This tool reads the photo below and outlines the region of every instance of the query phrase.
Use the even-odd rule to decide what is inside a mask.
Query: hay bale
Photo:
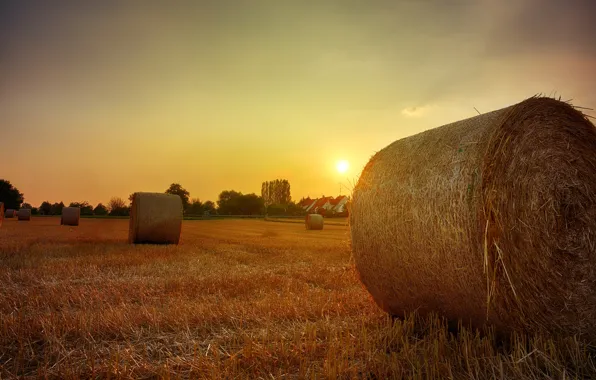
[[[80,214],[80,207],[64,207],[62,210],[61,221],[61,225],[75,226],[79,226]]]
[[[31,218],[31,209],[19,209],[17,213],[18,222],[19,221],[29,221]]]
[[[354,191],[350,219],[353,255],[361,280],[381,308],[398,317],[415,310],[421,314],[436,313],[477,327],[491,325],[501,332],[517,331],[574,334],[596,339],[596,175],[596,130],[587,117],[567,103],[548,98],[534,97],[510,107],[447,125],[396,141],[374,155],[364,169]]]
[[[309,230],[322,230],[323,228],[324,223],[324,219],[322,215],[318,214],[308,214],[306,217],[305,221],[306,229]]]
[[[177,195],[158,193],[151,193],[139,192],[134,194],[132,204],[129,228],[129,243],[138,244],[144,243],[159,244],[179,244],[183,214],[182,199]]]
[[[12,218],[16,217],[16,210],[12,209],[7,209],[4,214],[5,218]]]

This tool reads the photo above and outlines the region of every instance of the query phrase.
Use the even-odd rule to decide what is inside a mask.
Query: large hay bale
[[[62,210],[61,221],[61,225],[75,226],[79,226],[80,214],[80,207],[64,207]]]
[[[324,219],[322,215],[318,214],[308,214],[305,219],[305,223],[307,231],[308,230],[322,230],[324,225]]]
[[[534,97],[510,107],[447,125],[396,141],[374,155],[364,169],[354,191],[350,219],[353,253],[361,280],[381,308],[398,317],[415,310],[422,314],[433,312],[475,326],[491,325],[501,332],[517,331],[577,334],[596,340],[596,182],[596,129],[583,114],[567,103],[548,98]]]
[[[158,193],[154,193],[136,192],[133,197],[130,219],[129,230],[129,243],[138,244],[144,243],[159,244],[179,244],[183,214],[182,199],[177,195]]]
[[[16,210],[12,209],[7,209],[4,214],[5,218],[12,218],[16,217]]]
[[[18,221],[29,221],[31,217],[31,209],[24,209],[24,208],[18,210],[17,215]]]

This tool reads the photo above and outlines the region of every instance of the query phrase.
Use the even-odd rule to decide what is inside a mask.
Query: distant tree
[[[271,205],[283,205],[287,210],[287,206],[291,201],[290,188],[290,184],[288,180],[284,179],[277,179],[272,181],[266,181],[262,183],[261,194],[264,204],[267,208]]]
[[[284,205],[279,205],[275,204],[269,206],[267,210],[267,214],[272,215],[292,215],[296,216],[301,215],[305,215],[305,211],[299,204],[292,202],[288,203],[290,204]]]
[[[269,181],[266,181],[262,183],[261,194],[262,199],[263,197],[264,204],[268,213],[269,207],[273,202],[271,194],[270,196],[269,185]]]
[[[84,201],[82,202],[71,202],[69,206],[70,207],[79,207],[81,215],[93,215],[93,208],[88,202]]]
[[[271,216],[282,215],[286,214],[286,210],[284,206],[283,205],[279,205],[273,204],[266,207],[267,211],[267,214]]]
[[[35,207],[34,207],[30,210],[32,210],[31,213],[32,211],[32,215],[39,215],[39,209]]]
[[[132,206],[132,204],[134,197],[135,193],[131,193],[128,198],[129,202],[129,206]]]
[[[46,201],[44,201],[39,207],[39,213],[43,215],[51,215],[52,208],[52,204],[50,202]]]
[[[207,201],[203,203],[203,213],[211,214],[215,214],[216,212],[216,206],[214,202],[210,201]]]
[[[108,208],[101,203],[97,203],[99,204],[93,209],[93,214],[96,215],[103,216],[108,215]]]
[[[179,184],[177,183],[172,183],[169,188],[164,193],[179,195],[182,201],[184,210],[186,210],[189,205],[189,201],[190,193]]]
[[[32,209],[32,206],[28,203],[23,203],[20,208],[25,209]]]
[[[243,195],[242,194],[233,190],[228,190],[221,192],[217,201],[218,209],[218,213],[224,215],[231,215],[238,212],[239,207],[238,204],[239,197]]]
[[[263,198],[253,193],[250,194],[242,195],[239,202],[240,210],[239,210],[241,215],[257,215],[262,213],[264,208]]]
[[[251,215],[260,214],[263,210],[264,207],[263,198],[253,193],[251,194],[243,195],[242,193],[232,190],[228,191],[224,191],[220,194],[217,202],[218,206],[218,213],[225,215]]]
[[[122,198],[118,197],[113,197],[109,200],[107,208],[111,211],[115,209],[127,207],[125,202]]]
[[[120,207],[110,210],[109,215],[112,216],[129,216],[131,208],[127,206],[123,207]]]
[[[109,215],[114,216],[128,216],[130,213],[130,208],[127,206],[125,201],[121,198],[117,197],[112,197],[108,203],[109,213]]]
[[[24,195],[15,187],[7,180],[0,179],[0,202],[4,202],[4,209],[19,209],[19,206],[23,203],[24,199]]]
[[[204,211],[203,207],[203,203],[197,198],[193,198],[190,202],[188,207],[187,208],[186,213],[192,215],[199,215],[203,214]]]
[[[51,208],[50,215],[60,215],[62,214],[62,210],[65,206],[63,202],[59,202],[61,203],[56,203],[52,204]]]

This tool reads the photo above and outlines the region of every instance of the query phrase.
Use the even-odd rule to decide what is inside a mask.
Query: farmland
[[[592,377],[596,375],[593,349],[571,338],[554,341],[541,337],[516,336],[504,347],[489,334],[482,335],[464,330],[454,335],[438,318],[421,319],[413,316],[404,321],[392,320],[379,310],[359,281],[351,259],[349,227],[341,225],[326,225],[323,231],[306,231],[302,224],[266,222],[262,220],[200,220],[183,222],[180,246],[132,246],[127,244],[128,219],[83,219],[79,227],[60,226],[58,218],[33,218],[29,223],[6,219],[0,231],[0,377],[100,378],[388,378],[535,378]]]

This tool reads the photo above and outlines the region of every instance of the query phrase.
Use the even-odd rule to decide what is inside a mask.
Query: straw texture
[[[134,194],[132,204],[129,228],[129,243],[138,244],[144,243],[159,244],[178,244],[180,238],[183,213],[182,199],[177,195],[158,193],[151,193],[139,192]]]
[[[4,214],[5,218],[14,218],[16,215],[16,210],[12,209],[7,209]]]
[[[19,221],[29,221],[31,217],[31,209],[19,209],[17,213],[17,217]]]
[[[587,117],[567,103],[550,98],[534,97],[510,107],[447,125],[396,141],[374,155],[364,169],[354,191],[350,217],[353,255],[361,280],[379,306],[393,315],[400,316],[415,310],[422,314],[437,312],[452,320],[461,320],[474,326],[492,325],[500,332],[518,331],[575,334],[596,342],[596,149],[596,130]]]
[[[78,207],[64,207],[62,210],[61,221],[61,225],[75,226],[79,226],[80,216],[80,208]]]
[[[318,214],[308,214],[306,217],[305,221],[306,229],[309,230],[322,230],[324,225],[324,219],[322,215]]]

